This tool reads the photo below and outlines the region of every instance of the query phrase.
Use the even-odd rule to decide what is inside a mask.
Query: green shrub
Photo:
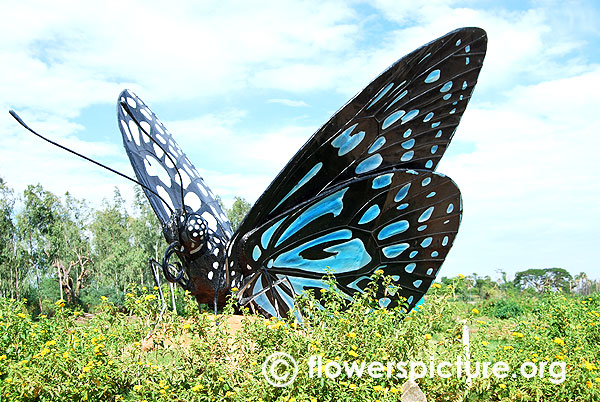
[[[519,303],[511,299],[499,299],[493,303],[493,305],[490,310],[490,315],[497,318],[502,319],[506,319],[520,317],[523,313],[523,309]]]

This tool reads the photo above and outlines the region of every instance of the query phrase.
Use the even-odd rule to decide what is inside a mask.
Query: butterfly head
[[[199,252],[206,246],[208,234],[206,221],[199,215],[194,213],[185,213],[181,210],[177,210],[173,214],[163,229],[166,238],[169,243],[178,242],[178,252],[190,256]]]
[[[184,222],[184,226],[179,230],[180,238],[180,242],[184,249],[191,254],[193,254],[201,250],[205,246],[207,239],[207,225],[205,220],[198,214],[188,214]]]

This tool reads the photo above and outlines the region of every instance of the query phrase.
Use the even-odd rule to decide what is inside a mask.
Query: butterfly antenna
[[[139,185],[152,193],[158,197],[169,209],[172,214],[174,212],[160,195],[159,195],[153,190],[139,181],[132,178],[101,163],[94,160],[66,147],[47,138],[38,133],[28,126],[20,117],[17,113],[11,110],[9,112],[13,118],[19,122],[23,127],[35,135],[42,139],[46,141],[81,158],[86,160],[111,172],[131,181]]]
[[[126,102],[120,101],[120,105],[134,122],[141,131],[155,144],[163,151],[166,156],[172,163],[176,171],[180,181],[181,199],[181,204],[183,207],[183,212],[187,218],[187,212],[185,208],[183,182],[182,177],[176,163],[167,150],[158,142],[142,127],[138,121],[131,112],[131,110]]]

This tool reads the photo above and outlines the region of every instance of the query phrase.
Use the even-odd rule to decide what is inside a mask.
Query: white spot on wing
[[[137,105],[135,101],[135,100],[130,97],[127,97],[127,103],[128,103],[130,107],[135,108],[137,107]]]
[[[190,185],[191,181],[191,180],[189,176],[184,170],[180,169],[179,171],[181,175],[182,185],[182,186],[184,189],[188,187]]]
[[[169,188],[171,187],[171,180],[169,174],[159,162],[159,161],[150,155],[146,155],[144,161],[144,165],[147,173],[151,176],[157,176],[164,185]]]
[[[133,141],[131,134],[125,121],[126,120],[120,120],[121,124],[123,128],[123,130],[126,135],[127,139],[131,142]]]
[[[173,203],[169,195],[165,189],[159,185],[157,187],[157,193],[167,204],[171,209],[172,210],[174,210]]]
[[[193,211],[198,211],[200,208],[202,204],[200,199],[197,194],[196,194],[192,192],[188,192],[184,197],[184,201],[185,205],[190,207]]]
[[[217,222],[214,216],[208,212],[205,212],[201,215],[203,219],[204,218],[208,225],[208,227],[214,231],[218,230],[217,229]]]
[[[144,141],[144,142],[148,143],[150,140],[148,136],[151,132],[151,128],[149,123],[145,121],[141,121],[143,122],[140,122],[140,127],[148,134],[140,133]]]
[[[139,146],[140,146],[139,130],[137,126],[133,120],[130,120],[128,123],[130,131],[134,141],[138,147]]]
[[[153,147],[155,154],[158,158],[162,158],[164,154],[164,153],[157,144],[153,143]]]

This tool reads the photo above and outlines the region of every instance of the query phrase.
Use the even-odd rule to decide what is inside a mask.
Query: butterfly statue
[[[294,304],[294,297],[309,289],[318,290],[328,286],[322,279],[329,269],[334,275],[339,289],[351,299],[353,292],[361,292],[378,269],[391,276],[411,310],[429,288],[454,241],[461,220],[462,206],[459,189],[451,179],[434,171],[453,136],[473,91],[485,56],[487,40],[485,31],[478,28],[462,28],[454,31],[414,51],[392,65],[343,107],[313,135],[288,163],[256,202],[235,233],[216,198],[166,128],[141,99],[127,89],[119,96],[118,119],[126,150],[139,181],[156,192],[144,191],[163,226],[163,231],[169,245],[162,266],[168,280],[180,283],[201,302],[222,305],[231,288],[238,288],[238,302],[266,316],[286,316]],[[380,306],[392,306],[398,301],[381,292],[378,296]],[[181,263],[170,263],[171,254],[177,254]]]
[[[238,303],[266,316],[286,317],[294,307],[294,297],[312,289],[318,297],[319,290],[330,286],[322,279],[328,272],[334,276],[339,290],[350,300],[355,292],[362,292],[379,269],[390,276],[409,309],[418,304],[436,277],[458,231],[462,212],[461,192],[452,180],[435,170],[454,134],[476,84],[486,51],[486,32],[479,28],[461,28],[429,43],[397,61],[331,117],[292,158],[255,203],[235,233],[216,198],[167,129],[139,97],[127,89],[120,94],[117,108],[118,120],[125,148],[138,180],[161,223],[168,246],[161,262],[151,261],[153,267],[161,267],[167,280],[178,283],[193,294],[199,303],[213,303],[215,307],[224,305],[227,295],[236,287]],[[383,289],[376,296],[381,307],[394,307],[399,301]],[[20,123],[32,131],[11,111]]]

